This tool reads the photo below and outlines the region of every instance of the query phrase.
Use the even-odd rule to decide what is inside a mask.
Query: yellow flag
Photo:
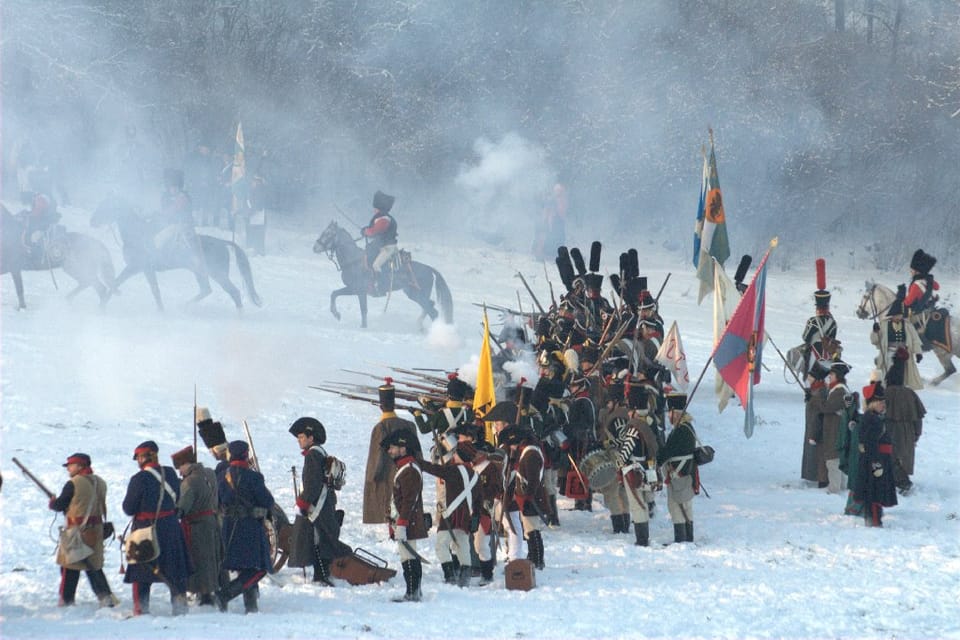
[[[473,409],[477,417],[481,417],[490,411],[496,403],[489,333],[489,326],[485,307],[484,310],[483,320],[484,330],[481,350],[479,358],[477,381],[473,404]],[[496,444],[490,423],[485,423],[485,439],[492,444]]]

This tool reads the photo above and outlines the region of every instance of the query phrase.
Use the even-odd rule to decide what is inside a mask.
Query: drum
[[[590,487],[595,490],[602,491],[617,481],[617,470],[614,452],[606,449],[597,449],[584,456],[579,465],[579,469],[588,482]]]

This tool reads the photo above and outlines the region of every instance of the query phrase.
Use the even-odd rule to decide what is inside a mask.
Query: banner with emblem
[[[713,319],[713,345],[717,346],[729,320],[736,308],[739,298],[739,294],[734,283],[724,271],[714,264]],[[718,408],[721,413],[726,407],[730,399],[734,394],[733,390],[723,379],[719,374],[715,380],[715,393],[718,399]]]
[[[744,433],[748,438],[752,436],[755,421],[753,409],[753,387],[760,382],[764,337],[766,264],[770,253],[778,244],[775,237],[760,263],[752,281],[744,293],[713,351],[712,357],[723,380],[731,387],[745,409]]]
[[[489,324],[485,306],[483,316],[483,337],[477,373],[477,380],[473,403],[473,410],[476,416],[480,418],[492,409],[496,402],[490,340]],[[485,423],[485,439],[492,444],[496,444],[490,423]]]
[[[715,258],[721,268],[730,254],[729,242],[726,227],[725,214],[718,176],[712,130],[710,129],[710,155],[704,154],[704,167],[702,176],[701,193],[694,238],[694,264],[697,269],[697,276],[700,281],[698,305],[703,299],[713,289],[715,264],[711,258]]]
[[[687,391],[690,382],[685,352],[682,343],[677,323],[674,320],[656,355],[655,360],[671,372],[674,382],[683,392]]]

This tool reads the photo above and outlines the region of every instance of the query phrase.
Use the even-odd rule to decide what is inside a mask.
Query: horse
[[[896,297],[896,293],[887,287],[868,280],[865,284],[865,291],[856,310],[857,317],[861,319],[872,319],[876,321],[884,316]],[[928,344],[924,339],[924,351],[932,350],[935,354],[944,370],[942,374],[931,380],[932,385],[937,385],[956,372],[956,368],[952,362],[953,357],[960,358],[960,327],[955,323],[950,323],[950,347],[949,351],[937,343]],[[921,321],[918,330],[922,336],[924,331],[920,328],[925,326],[930,310],[926,310],[921,315]],[[940,309],[933,312],[939,313]]]
[[[335,221],[331,221],[315,242],[313,249],[314,253],[324,253],[337,266],[345,286],[332,292],[330,299],[330,312],[340,321],[341,316],[336,307],[336,299],[343,295],[354,295],[358,297],[361,314],[361,328],[367,328],[367,296],[382,297],[389,291],[400,290],[421,307],[422,312],[418,320],[421,331],[424,317],[428,316],[435,321],[439,315],[431,296],[431,290],[435,289],[438,302],[442,311],[443,321],[449,324],[453,322],[453,303],[451,293],[442,275],[429,265],[410,260],[406,252],[401,252],[404,256],[384,287],[378,291],[370,290],[374,276],[366,266],[364,249],[358,246],[348,231],[339,226]]]
[[[63,232],[55,246],[51,246],[44,256],[32,255],[23,242],[24,223],[3,206],[2,211],[2,249],[0,253],[0,274],[10,272],[18,299],[18,309],[26,309],[21,271],[31,271],[61,268],[77,282],[77,286],[66,297],[71,300],[82,290],[91,287],[99,294],[101,308],[105,307],[114,289],[115,274],[111,256],[105,245],[95,238],[81,233]]]
[[[121,240],[124,259],[126,264],[116,281],[117,287],[133,275],[142,272],[147,280],[159,310],[163,311],[163,304],[156,273],[174,269],[188,269],[195,275],[200,291],[190,302],[196,302],[207,296],[211,291],[207,281],[187,251],[164,251],[156,249],[154,242],[156,227],[154,223],[138,215],[132,205],[123,201],[103,202],[95,211],[90,222],[95,227],[111,224],[116,224]],[[230,259],[230,249],[234,252],[237,265],[250,300],[257,306],[262,306],[262,302],[255,288],[250,264],[245,251],[233,242],[207,235],[198,235],[208,277],[218,283],[234,302],[238,310],[242,310],[242,301],[240,291],[229,279]]]

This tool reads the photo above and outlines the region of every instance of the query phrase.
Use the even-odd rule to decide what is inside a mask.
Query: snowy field
[[[345,368],[387,375],[387,365],[452,369],[471,363],[480,349],[482,301],[516,308],[518,288],[526,309],[531,305],[514,273],[524,271],[542,302],[550,297],[542,266],[524,254],[492,248],[465,238],[444,237],[442,245],[403,242],[422,235],[401,227],[401,244],[445,275],[455,298],[455,324],[417,332],[418,308],[401,294],[370,301],[369,329],[360,330],[356,300],[341,299],[342,322],[328,312],[328,293],[341,286],[335,266],[311,248],[325,221],[312,230],[270,230],[266,257],[252,257],[254,277],[265,306],[237,312],[221,289],[192,308],[183,304],[196,290],[186,271],[160,275],[167,311],[158,314],[142,276],[128,281],[103,312],[90,291],[67,303],[68,275],[33,272],[24,275],[28,309],[18,312],[10,276],[2,277],[2,416],[0,520],[0,635],[4,638],[333,638],[618,638],[623,637],[960,638],[960,484],[960,374],[919,393],[928,411],[918,448],[915,492],[887,511],[884,529],[867,529],[861,519],[842,515],[845,498],[808,487],[800,479],[804,397],[771,347],[763,353],[768,370],[756,392],[757,429],[749,441],[743,434],[743,410],[734,403],[720,415],[712,392],[714,373],[709,370],[690,408],[702,441],[716,448],[716,460],[701,471],[705,494],[695,499],[696,544],[662,546],[674,538],[663,495],[651,527],[651,548],[635,548],[633,535],[614,535],[598,494],[593,513],[572,511],[572,501],[561,498],[560,529],[544,531],[547,569],[537,574],[538,588],[526,593],[504,590],[501,567],[490,587],[463,590],[443,584],[438,563],[424,566],[423,603],[393,604],[389,599],[403,591],[401,578],[380,586],[315,588],[299,570],[286,568],[262,585],[260,614],[244,617],[238,601],[226,615],[207,608],[173,619],[164,586],[154,586],[153,615],[130,620],[131,590],[121,582],[119,544],[109,543],[105,571],[122,605],[100,610],[83,577],[74,608],[57,608],[58,570],[54,558],[57,523],[43,495],[10,461],[15,455],[57,493],[68,476],[60,464],[74,451],[89,452],[96,472],[108,481],[110,517],[121,531],[126,522],[120,507],[127,480],[137,469],[130,454],[146,438],[159,442],[162,461],[192,441],[193,392],[224,424],[229,439],[242,439],[241,420],[248,419],[266,482],[289,515],[295,512],[290,468],[302,459],[287,426],[300,415],[316,416],[327,426],[327,450],[347,462],[349,478],[338,503],[346,512],[342,538],[400,565],[385,528],[360,524],[362,479],[370,430],[380,414],[376,407],[338,398],[307,388],[331,380],[369,382],[340,371]],[[636,241],[642,269],[654,289],[673,272],[660,304],[667,325],[678,320],[693,381],[711,353],[711,301],[696,306],[697,282],[686,251],[665,251],[661,244],[626,236],[605,243],[603,270],[615,270],[619,253]],[[863,264],[851,265],[841,250],[827,257],[827,274],[852,389],[866,385],[874,352],[867,338],[871,323],[853,314],[867,277],[895,287],[909,272],[878,274]],[[783,272],[774,256],[768,275],[767,328],[782,351],[796,344],[813,307],[814,257]],[[64,222],[70,230],[89,232],[110,246],[118,272],[123,262],[110,232],[88,229],[84,211],[68,210]],[[958,277],[938,272],[943,294],[960,295]],[[941,371],[930,353],[919,366],[927,380]],[[730,230],[736,256],[747,249],[759,263],[761,249],[737,246],[735,217]],[[674,232],[685,238],[693,225],[693,210]],[[551,264],[549,274],[559,295],[560,280]],[[425,503],[432,503],[432,483],[427,483]],[[577,243],[586,253],[592,236]],[[423,554],[435,560],[431,543]]]

